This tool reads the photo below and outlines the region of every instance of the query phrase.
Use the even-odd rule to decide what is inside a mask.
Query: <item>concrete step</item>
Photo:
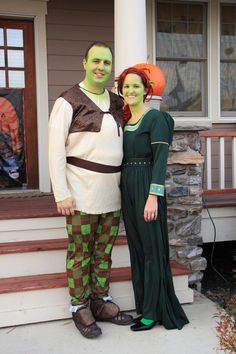
[[[63,272],[65,270],[67,246],[67,238],[62,239],[26,241],[0,243],[0,278],[16,277],[23,276],[28,276],[36,274],[43,274]],[[113,249],[112,256],[112,264],[114,268],[119,267],[130,266],[130,260],[126,237],[122,236],[118,236]]]

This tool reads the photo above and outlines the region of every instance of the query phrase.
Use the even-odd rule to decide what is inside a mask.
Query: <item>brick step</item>
[[[68,238],[59,238],[57,239],[50,239],[40,240],[26,241],[8,242],[0,243],[0,255],[2,254],[23,253],[43,251],[63,250],[67,249]],[[116,246],[127,245],[127,241],[126,236],[118,236],[115,243]]]
[[[60,216],[57,212],[56,206],[54,198],[52,194],[47,194],[39,193],[35,195],[24,193],[20,195],[14,196],[6,196],[2,195],[0,205],[0,220],[19,219],[32,218],[51,217]]]
[[[7,293],[28,291],[44,289],[51,289],[56,288],[67,287],[66,272],[60,272],[62,273],[41,274],[26,276],[15,277],[5,278],[0,279],[0,294]],[[131,267],[120,267],[118,268],[112,268],[111,275],[111,282],[116,282],[131,281]],[[183,265],[178,263],[175,261],[171,261],[171,269],[173,277],[184,276],[191,274],[191,271]]]
[[[232,207],[236,206],[236,189],[215,189],[211,190],[208,190],[204,191],[203,195],[203,199],[205,203],[205,207],[211,208],[228,207]]]
[[[36,274],[40,275],[44,274],[64,272],[65,268],[67,248],[67,238],[62,238],[60,239],[34,240],[26,241],[8,242],[0,243],[0,279],[4,278],[26,276],[32,276]],[[127,240],[125,236],[119,236],[116,240],[112,254],[112,264],[114,268],[130,266],[130,259],[127,244]]]
[[[54,320],[71,318],[71,314],[67,311],[70,301],[65,272],[59,273],[35,275],[31,276],[15,277],[0,279],[0,327],[3,327]],[[119,268],[113,268],[111,274],[110,294],[113,296],[114,302],[118,304],[121,310],[126,311],[132,310],[135,308],[132,284],[131,279],[131,271],[130,267],[121,267]],[[172,268],[173,280],[176,294],[181,304],[193,302],[193,290],[188,287],[188,275],[190,271],[183,266],[172,261]]]

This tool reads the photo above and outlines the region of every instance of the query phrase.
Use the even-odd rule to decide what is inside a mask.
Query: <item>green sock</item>
[[[140,321],[142,324],[146,325],[150,325],[155,321],[148,319],[147,319],[143,317]]]

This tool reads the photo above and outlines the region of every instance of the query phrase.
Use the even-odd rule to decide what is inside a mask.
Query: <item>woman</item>
[[[118,92],[125,100],[124,118],[126,122],[124,130],[124,157],[121,181],[123,216],[127,235],[131,261],[133,286],[136,306],[136,310],[139,315],[134,321],[131,330],[140,331],[152,329],[157,322],[161,323],[168,329],[181,328],[189,322],[175,294],[169,260],[169,251],[167,221],[167,211],[165,191],[165,179],[169,146],[172,141],[174,122],[170,115],[148,107],[145,103],[146,98],[152,94],[152,88],[148,78],[144,71],[131,67],[122,72],[118,81]]]

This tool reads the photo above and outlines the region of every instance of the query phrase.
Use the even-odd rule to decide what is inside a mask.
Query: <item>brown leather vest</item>
[[[104,113],[110,113],[114,118],[117,124],[119,135],[119,127],[123,127],[124,123],[123,118],[123,100],[117,95],[109,91],[110,99],[110,106],[108,112],[103,112],[87,95],[83,93],[78,84],[61,94],[60,97],[62,97],[72,105],[73,111],[72,121],[70,126],[69,133],[81,132],[83,131],[100,132]]]

